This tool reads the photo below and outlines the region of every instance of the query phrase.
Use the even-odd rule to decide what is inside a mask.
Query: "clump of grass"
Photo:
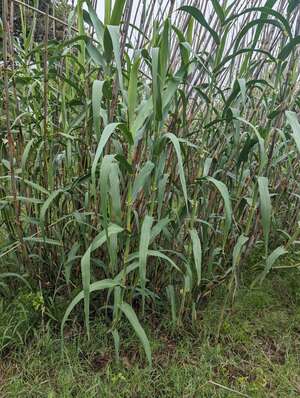
[[[288,252],[294,252],[299,261],[299,186],[297,175],[299,164],[299,84],[297,72],[298,42],[298,7],[296,3],[257,2],[257,7],[246,8],[245,2],[213,1],[210,10],[183,4],[177,9],[170,3],[164,12],[156,2],[143,2],[141,17],[134,15],[132,4],[125,7],[125,1],[105,2],[105,21],[98,18],[92,2],[79,0],[65,23],[66,31],[62,40],[49,40],[49,32],[57,21],[46,13],[39,16],[45,23],[44,43],[34,43],[35,22],[29,31],[24,20],[21,37],[15,37],[10,28],[13,10],[5,0],[3,11],[3,90],[0,157],[1,191],[0,215],[1,235],[0,258],[2,272],[11,271],[11,265],[34,285],[39,287],[49,302],[63,301],[67,304],[61,322],[61,336],[70,317],[82,319],[78,304],[83,301],[85,326],[89,338],[91,311],[101,308],[110,324],[117,357],[120,346],[121,319],[127,319],[140,340],[150,366],[152,361],[150,345],[142,324],[161,299],[167,297],[173,324],[181,326],[188,317],[194,323],[201,304],[209,297],[213,288],[225,282],[227,291],[223,306],[238,294],[244,262],[257,247],[264,249],[257,262],[254,283],[260,284]],[[15,2],[22,14],[26,5]],[[158,12],[154,25],[150,18]]]

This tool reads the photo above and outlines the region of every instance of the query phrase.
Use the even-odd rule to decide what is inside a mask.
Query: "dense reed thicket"
[[[299,69],[300,17],[298,1],[251,1],[206,1],[168,2],[143,1],[137,11],[132,1],[106,0],[104,22],[95,13],[96,2],[79,0],[63,22],[46,13],[34,12],[34,23],[26,24],[27,7],[21,2],[4,0],[2,24],[2,46],[1,83],[3,110],[1,115],[0,168],[0,287],[4,293],[15,280],[26,280],[41,289],[45,301],[64,300],[65,315],[61,320],[61,331],[83,313],[88,335],[90,311],[104,310],[109,321],[117,353],[120,341],[118,326],[123,315],[128,319],[141,341],[150,364],[151,354],[148,340],[142,327],[143,321],[157,306],[163,318],[168,310],[174,324],[195,319],[203,301],[215,286],[224,283],[229,289],[225,303],[233,299],[241,281],[242,267],[254,284],[261,282],[276,264],[276,260],[288,252],[299,253],[299,182],[300,126],[297,117],[300,102]],[[22,16],[22,33],[15,36],[11,20],[17,7]],[[247,259],[257,247],[261,254],[255,270],[247,268]],[[37,24],[44,24],[44,40],[38,44],[33,40]],[[169,308],[162,309],[158,302],[169,303]],[[55,35],[55,29],[60,29],[60,38]]]

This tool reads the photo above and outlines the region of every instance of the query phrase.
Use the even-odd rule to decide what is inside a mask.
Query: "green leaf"
[[[106,155],[103,159],[100,170],[100,180],[101,212],[103,219],[103,224],[106,234],[109,255],[110,257],[110,265],[109,270],[113,273],[115,269],[117,261],[117,254],[118,250],[117,245],[117,239],[112,238],[112,239],[109,238],[108,229],[108,214],[110,213],[110,221],[117,221],[114,219],[116,215],[120,223],[121,221],[121,203],[119,187],[118,170],[118,165],[114,158],[114,155]],[[112,206],[110,208],[108,201],[108,196],[109,190],[112,194],[111,199]],[[110,180],[114,185],[109,185]],[[117,213],[113,212],[117,210]]]
[[[97,14],[92,5],[90,1],[91,0],[86,0],[87,6],[88,4],[88,9],[89,15],[93,24],[97,37],[98,41],[103,45],[103,39],[105,27],[104,26],[100,19],[98,18]]]
[[[260,277],[260,281],[262,284],[262,282],[266,276],[271,270],[274,264],[277,260],[280,257],[288,252],[284,247],[280,246],[279,246],[267,257],[266,262],[265,268]]]
[[[105,6],[104,21],[105,25],[108,25],[110,21],[111,15],[111,0],[105,0]]]
[[[152,79],[153,93],[153,97],[152,95],[153,101],[154,117],[156,121],[161,121],[162,119],[162,106],[161,89],[161,85],[159,71],[159,49],[157,46],[156,48],[152,48]]]
[[[183,66],[188,64],[191,51],[192,51],[191,44],[189,41],[190,40],[190,36],[192,36],[194,20],[193,18],[190,18],[188,25],[187,37],[186,39],[184,35],[183,34],[179,29],[172,25],[172,28],[175,32],[178,37],[182,62]]]
[[[85,322],[87,332],[88,340],[89,338],[89,317],[90,295],[90,264],[91,250],[91,246],[89,246],[89,247],[84,254],[81,260],[81,274],[83,289],[84,306]]]
[[[95,237],[93,241],[84,254],[81,260],[81,273],[83,289],[84,303],[85,322],[88,336],[89,338],[89,315],[90,295],[91,289],[90,280],[90,276],[91,254],[92,252],[97,249],[101,246],[107,241],[107,238],[115,234],[118,234],[124,230],[116,224],[110,224],[107,229],[102,231]]]
[[[173,285],[168,285],[166,289],[168,298],[170,302],[171,308],[172,323],[173,321],[174,325],[177,319],[176,312],[176,299],[175,290]]]
[[[38,184],[33,182],[26,179],[21,180],[27,185],[34,189],[35,190],[36,190],[48,196],[50,195],[49,191],[45,189],[45,188]]]
[[[154,102],[152,96],[146,100],[139,108],[131,130],[134,137],[135,137],[138,130],[142,127],[146,120],[146,119],[151,117],[153,113],[153,104]],[[174,97],[180,83],[182,82],[185,75],[185,70],[180,69],[173,78],[167,80],[166,88],[162,94],[162,98],[163,108],[167,107],[167,106]]]
[[[188,13],[196,19],[205,29],[209,31],[209,32],[213,38],[216,44],[219,45],[220,41],[218,34],[214,31],[206,20],[205,17],[199,9],[195,7],[191,6],[183,6],[179,8],[179,10],[184,11]]]
[[[43,236],[42,238],[32,237],[24,237],[23,240],[27,242],[37,243],[44,244],[42,245],[47,244],[57,246],[63,246],[63,245],[60,241],[52,239],[46,238],[48,237]]]
[[[267,254],[268,250],[269,239],[271,220],[271,210],[272,212],[271,200],[268,187],[268,178],[266,177],[258,177],[258,183],[260,199],[260,207],[262,219],[263,228],[265,244],[265,251]]]
[[[278,56],[278,57],[281,61],[285,61],[296,46],[300,44],[300,35],[299,35],[290,40],[281,50]]]
[[[244,26],[241,30],[237,36],[234,47],[234,52],[236,52],[239,47],[240,43],[243,38],[248,32],[252,28],[257,25],[264,24],[264,25],[269,24],[277,27],[282,31],[284,32],[284,29],[281,23],[274,19],[260,18],[251,21]]]
[[[231,226],[232,222],[232,209],[230,197],[228,189],[226,185],[222,182],[212,177],[207,176],[206,179],[214,184],[219,191],[222,197],[224,202],[226,219],[225,220],[225,225],[223,243],[225,245]]]
[[[150,242],[153,242],[155,239],[161,232],[170,222],[170,219],[167,217],[158,221],[153,227],[151,231],[151,237]]]
[[[121,123],[112,123],[108,125],[107,125],[103,131],[101,136],[92,165],[91,172],[92,182],[95,188],[96,173],[96,169],[100,158],[107,142],[116,129],[120,124]]]
[[[242,252],[243,247],[247,242],[249,239],[249,238],[243,235],[240,235],[237,242],[234,247],[233,251],[233,255],[232,264],[234,270],[237,266],[238,266]]]
[[[296,144],[298,150],[300,155],[300,126],[297,115],[295,112],[287,111],[285,112],[287,119],[287,120],[290,125],[292,129],[292,136]]]
[[[257,128],[252,124],[243,118],[239,117],[236,117],[236,119],[241,121],[250,127],[254,132],[257,139],[259,145],[260,159],[260,166],[259,170],[261,171],[266,163],[267,161],[267,153],[265,149],[264,140],[260,134]]]
[[[261,21],[269,15],[271,15],[281,22],[289,36],[292,37],[292,34],[290,25],[288,20],[280,13],[270,7],[263,6],[265,7],[253,7],[245,9],[239,13],[231,16],[225,21],[225,24],[227,24],[233,20],[236,19],[240,18],[242,15],[253,12],[261,12],[261,16],[262,14]],[[254,45],[256,45],[259,35],[262,29],[264,24],[262,23],[256,33]]]
[[[194,23],[194,18],[190,17],[187,28],[186,39],[185,41],[185,38],[179,29],[177,29],[178,34],[181,33],[183,37],[180,40],[180,42],[184,42],[186,41],[191,47],[193,42]],[[188,59],[185,60],[188,61]],[[187,57],[182,57],[185,58]]]
[[[93,117],[94,127],[97,139],[99,140],[101,135],[100,126],[101,109],[101,105],[103,94],[103,89],[104,81],[95,80],[93,83],[92,90],[92,101]]]
[[[240,87],[241,94],[243,103],[244,105],[246,102],[246,83],[245,79],[238,79],[238,83]]]
[[[42,207],[41,206],[40,216],[40,220],[43,226],[45,224],[46,214],[53,201],[64,191],[61,189],[59,189],[52,192],[44,203]]]
[[[65,261],[63,265],[64,267],[64,274],[66,281],[66,282],[69,286],[72,266],[75,260],[76,262],[80,257],[77,253],[80,247],[80,243],[76,242],[72,245],[72,247],[68,254],[66,262]]]
[[[180,145],[178,138],[172,133],[166,133],[163,138],[168,138],[172,143],[174,147],[177,156],[179,173],[180,180],[186,205],[187,211],[189,211],[188,205],[188,201],[187,190],[186,181],[184,171]]]
[[[296,8],[300,6],[300,0],[289,0],[288,8],[287,10],[288,14],[291,14]]]
[[[153,109],[153,100],[152,96],[146,100],[139,108],[138,106],[136,117],[131,127],[131,131],[134,138],[135,137],[138,130],[142,127],[146,120],[148,118],[152,115]]]
[[[120,348],[120,337],[118,331],[115,329],[113,329],[111,333],[112,333],[114,341],[115,350],[116,358],[116,362],[118,363],[120,358],[119,354]]]
[[[133,125],[136,107],[137,99],[137,86],[138,76],[137,76],[140,63],[140,59],[138,56],[131,67],[130,74],[128,90],[128,119],[129,127],[130,131]]]
[[[117,70],[118,74],[118,78],[121,91],[123,93],[124,99],[126,102],[126,98],[124,95],[123,79],[121,62],[120,45],[121,39],[120,35],[119,28],[118,26],[109,25],[107,28],[109,32],[111,38],[116,65]]]
[[[124,123],[120,123],[120,125],[118,127],[129,145],[132,146],[134,143],[133,137],[131,132],[128,127],[128,124]]]
[[[134,201],[137,197],[139,193],[145,185],[148,180],[151,173],[154,167],[154,165],[151,161],[147,161],[140,171],[138,175],[135,178],[132,191],[132,200]]]
[[[40,199],[38,199],[34,197],[29,197],[17,196],[16,198],[18,201],[28,203],[36,204],[40,204],[44,203],[44,201]],[[12,202],[15,200],[15,197],[13,196],[6,196],[5,199]]]
[[[105,289],[111,289],[119,285],[119,283],[113,280],[107,279],[106,279],[92,283],[89,287],[89,292],[91,293],[95,291],[99,291]],[[66,310],[63,318],[61,324],[61,331],[62,343],[63,341],[63,334],[64,326],[70,314],[76,305],[83,299],[84,299],[84,291],[82,291],[78,294],[77,294],[68,306]]]
[[[109,189],[109,177],[112,167],[114,167],[114,155],[105,155],[101,163],[100,172],[100,190],[101,202],[100,207],[101,205],[101,211],[103,219],[103,224],[105,229],[107,230],[108,222],[108,218],[107,217],[108,213],[107,202],[107,197]]]
[[[129,265],[126,265],[126,267],[122,269],[122,270],[119,274],[118,273],[114,279],[116,281],[120,284],[124,277],[124,276],[128,275],[131,272],[139,268],[139,262],[135,262]],[[137,254],[136,258],[138,258],[138,253],[135,254]]]
[[[157,250],[148,250],[148,251],[147,255],[150,256],[157,257],[167,261],[171,266],[179,272],[182,273],[182,272],[178,266],[176,265],[172,259],[163,253]],[[128,258],[128,262],[129,262],[136,258],[139,258],[139,252],[134,252],[136,253],[132,253]]]
[[[202,259],[202,251],[201,244],[197,231],[193,229],[189,231],[192,240],[193,250],[194,261],[196,269],[197,277],[197,285],[199,286],[201,282]]]
[[[164,199],[165,192],[169,177],[169,174],[164,174],[163,173],[162,178],[159,179],[158,186],[158,192],[157,196],[158,210],[157,209],[158,214],[158,218],[162,217],[161,216],[161,212],[163,207]]]
[[[97,66],[106,67],[106,62],[104,56],[100,52],[93,44],[89,43],[88,43],[86,47],[87,50],[90,56],[94,62]]]
[[[244,48],[239,50],[238,50],[232,54],[229,55],[223,58],[221,62],[215,67],[213,71],[215,74],[220,72],[222,67],[224,67],[226,63],[233,59],[239,55],[246,53],[253,52],[262,53],[260,54],[265,54],[271,61],[276,62],[276,60],[272,55],[272,54],[265,50],[253,48]]]
[[[109,175],[110,190],[109,190],[111,198],[111,219],[112,221],[118,223],[116,224],[121,224],[122,213],[121,206],[121,195],[119,174],[120,172],[119,167],[117,162],[113,162]]]
[[[170,58],[170,22],[169,18],[167,18],[164,23],[163,27],[163,31],[161,35],[160,41],[159,56],[159,75],[161,79],[161,86],[164,87],[164,85],[167,73],[169,60]]]
[[[35,141],[35,140],[33,137],[26,145],[22,155],[21,163],[21,167],[23,172],[24,173],[26,169],[26,165],[30,152],[31,148],[33,145]]]
[[[110,25],[119,25],[121,21],[121,16],[122,18],[124,8],[126,1],[127,0],[115,0],[115,2],[111,17],[110,21]]]
[[[153,225],[153,218],[150,216],[146,215],[142,225],[141,232],[139,248],[139,270],[140,282],[142,290],[143,298],[143,302],[142,306],[143,308],[143,312],[144,314],[145,297],[144,293],[146,284],[146,270],[148,251],[148,247],[150,242],[152,223]]]
[[[140,323],[133,309],[130,305],[126,303],[122,303],[120,306],[121,311],[123,312],[132,326],[141,342],[143,346],[148,362],[150,367],[152,367],[152,358],[150,344],[145,332]]]
[[[223,24],[225,20],[225,14],[223,8],[218,0],[211,0],[212,4],[214,8],[214,10],[220,20],[221,23]]]

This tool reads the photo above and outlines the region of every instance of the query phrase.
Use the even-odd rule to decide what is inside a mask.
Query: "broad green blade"
[[[124,95],[123,78],[121,61],[120,46],[120,42],[121,40],[119,28],[118,26],[109,25],[107,28],[109,32],[111,38],[116,65],[117,70],[118,74],[118,78],[121,91],[123,93],[123,97],[124,101],[126,101],[126,97]]]
[[[129,128],[131,132],[134,121],[137,101],[137,91],[138,75],[138,71],[140,63],[140,58],[138,57],[134,62],[132,66],[131,66],[129,82],[128,93],[128,118]]]
[[[134,181],[132,192],[132,198],[134,201],[137,197],[139,193],[143,188],[149,179],[152,172],[154,168],[154,164],[152,162],[148,161],[147,161],[145,165],[142,168],[139,173],[136,177]]]
[[[271,200],[268,186],[269,182],[267,177],[258,177],[258,181],[260,200],[260,205],[262,221],[264,235],[265,245],[265,251],[267,254],[268,250],[269,239],[271,220],[271,213],[272,211]]]
[[[158,221],[152,228],[151,233],[151,237],[150,242],[153,242],[158,235],[159,237],[159,235],[164,228],[170,223],[170,219],[167,217]]]
[[[170,302],[171,308],[172,321],[175,325],[176,320],[177,322],[176,309],[176,297],[175,290],[173,285],[168,285],[166,289],[168,298]]]
[[[159,56],[160,50],[158,47],[154,48],[153,48],[151,53],[152,57],[152,78],[153,96],[152,94],[153,101],[154,117],[156,121],[161,121],[162,119],[162,106],[161,89],[162,91],[161,82],[161,78],[159,72]]]
[[[111,5],[111,0],[104,0],[105,4],[105,6],[104,21],[105,25],[108,25],[110,23],[111,15],[111,9],[112,3]]]
[[[92,183],[95,188],[96,182],[96,171],[99,160],[103,152],[105,146],[111,136],[115,131],[116,129],[120,124],[121,123],[112,123],[108,125],[107,125],[103,131],[100,138],[99,142],[94,159],[92,165],[91,171]]]
[[[227,239],[229,232],[231,228],[232,220],[232,207],[231,203],[230,196],[227,186],[222,182],[212,177],[206,177],[208,181],[212,182],[219,191],[223,199],[225,208],[225,220],[224,239],[223,237],[224,246]]]
[[[197,231],[193,229],[189,231],[192,240],[193,252],[194,260],[197,276],[197,285],[199,286],[201,282],[202,266],[202,251],[201,244]]]
[[[241,256],[244,245],[248,242],[249,238],[243,235],[240,235],[237,242],[234,247],[233,251],[233,255],[232,264],[234,270],[238,265],[240,261]]]
[[[118,25],[120,24],[123,13],[126,0],[115,0],[115,2],[111,17],[110,21],[110,25]]]
[[[103,94],[103,89],[104,81],[95,80],[93,83],[92,92],[92,103],[93,115],[94,127],[97,139],[100,140],[101,134],[100,127],[101,107],[102,100]]]
[[[287,253],[287,251],[284,247],[280,246],[273,250],[271,254],[267,257],[266,262],[265,268],[262,273],[260,277],[260,281],[262,284],[262,282],[271,270],[274,264],[278,259],[280,257]]]
[[[139,270],[140,282],[142,290],[143,308],[143,313],[144,311],[145,299],[144,290],[145,292],[146,280],[146,271],[148,251],[148,247],[150,242],[152,223],[153,225],[153,218],[150,216],[146,215],[142,225],[140,238],[139,251]]]
[[[68,306],[66,310],[63,318],[61,324],[61,330],[62,344],[63,342],[63,336],[64,326],[70,314],[76,305],[83,299],[84,299],[84,291],[82,291],[78,294],[77,294]],[[111,289],[119,285],[116,281],[108,279],[98,281],[91,284],[89,288],[89,292],[91,293],[95,291],[99,291],[105,289]]]
[[[120,306],[121,311],[123,312],[129,321],[135,331],[143,346],[148,362],[149,366],[152,367],[152,358],[150,344],[145,332],[140,323],[133,309],[130,305],[126,303],[122,303]]]
[[[89,15],[93,24],[97,36],[97,40],[103,45],[103,39],[105,27],[104,26],[100,19],[98,17],[95,10],[94,9],[91,4],[90,0],[85,0],[88,6],[88,9]]]
[[[171,33],[170,28],[170,21],[168,17],[164,23],[163,30],[160,40],[159,57],[159,75],[161,79],[161,86],[164,87],[166,77],[168,69],[170,54],[170,38],[171,40],[170,33]]]
[[[174,147],[177,156],[179,173],[180,180],[184,196],[187,211],[189,211],[188,202],[187,188],[182,158],[180,144],[178,138],[172,133],[168,133],[164,135],[164,137],[169,139],[172,143]]]

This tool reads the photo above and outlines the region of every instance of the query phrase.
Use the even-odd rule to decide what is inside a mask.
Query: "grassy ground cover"
[[[158,323],[155,312],[148,319],[147,331],[153,352],[153,370],[147,368],[142,348],[137,352],[137,341],[130,328],[125,324],[121,325],[123,341],[120,351],[120,364],[116,364],[113,344],[104,320],[100,318],[92,322],[91,343],[88,343],[79,325],[71,331],[67,331],[64,357],[61,353],[60,338],[54,327],[45,325],[37,327],[26,345],[11,346],[2,358],[0,370],[0,397],[173,397],[233,397],[237,396],[264,397],[297,397],[300,393],[300,281],[298,269],[293,272],[289,270],[274,274],[261,287],[250,290],[246,287],[240,290],[236,301],[232,307],[227,309],[219,340],[214,339],[218,327],[223,300],[223,288],[218,289],[203,310],[198,315],[196,323],[187,330],[179,327],[173,328],[167,315],[163,323]],[[1,316],[1,329],[7,327],[8,314],[4,311]]]

